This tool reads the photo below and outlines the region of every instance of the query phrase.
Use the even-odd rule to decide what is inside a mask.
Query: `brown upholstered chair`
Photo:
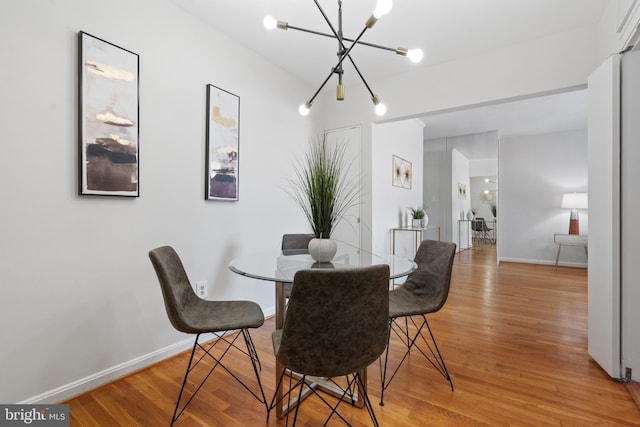
[[[429,240],[424,240],[419,247],[414,260],[418,266],[417,270],[410,274],[402,286],[389,292],[389,340],[392,330],[407,346],[407,350],[391,375],[387,380],[387,369],[389,360],[389,346],[385,354],[384,369],[381,359],[381,399],[380,404],[384,405],[384,392],[413,348],[415,348],[448,380],[453,392],[453,384],[428,322],[426,315],[441,310],[447,299],[451,281],[452,267],[456,249],[456,245],[452,243]],[[425,327],[429,334],[430,341],[422,333]],[[422,349],[419,344],[425,343],[426,348]],[[404,317],[404,322],[399,322]],[[408,328],[411,322],[412,328]]]
[[[301,379],[291,387],[286,394],[289,408],[291,407],[291,394],[300,386],[300,398],[306,385],[333,409],[327,421],[335,414],[345,421],[336,410],[342,399],[333,404],[329,404],[329,398],[310,386],[309,376],[325,378],[347,377],[347,386],[343,388],[343,397],[353,397],[351,393],[357,383],[374,426],[378,424],[359,372],[380,357],[386,346],[388,338],[389,282],[389,268],[387,264],[347,269],[321,269],[301,270],[295,274],[290,300],[283,328],[274,332],[272,336],[274,352],[277,360],[283,368],[279,376],[277,387],[281,385],[286,372],[301,374]],[[295,426],[300,404],[296,404],[293,422]],[[273,398],[270,408],[283,404]]]
[[[178,419],[217,366],[219,366],[232,376],[259,401],[268,407],[258,372],[260,362],[249,332],[250,328],[257,328],[264,324],[264,315],[259,305],[250,301],[214,301],[201,299],[194,292],[179,256],[171,246],[163,246],[150,251],[149,256],[157,275],[163,295],[167,315],[173,327],[179,331],[190,334],[196,334],[195,340],[171,421],[172,425]],[[252,389],[222,364],[222,359],[232,348],[250,358],[257,381],[258,390]],[[180,410],[180,404],[188,377],[191,372],[206,355],[210,356],[215,361],[200,384],[196,386],[190,397]],[[217,338],[210,345],[198,343],[200,336],[207,333],[213,333]],[[217,358],[211,351],[218,344],[227,346]],[[241,336],[245,340],[246,350],[236,346],[235,341]],[[202,356],[194,358],[198,348],[205,352]],[[241,332],[234,335],[226,333],[237,330]]]

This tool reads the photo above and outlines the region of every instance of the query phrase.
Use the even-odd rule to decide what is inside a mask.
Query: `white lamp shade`
[[[587,193],[567,193],[563,194],[561,207],[571,209],[588,209],[588,197]]]

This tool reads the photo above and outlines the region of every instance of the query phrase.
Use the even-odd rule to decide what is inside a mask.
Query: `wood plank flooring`
[[[381,426],[640,426],[640,412],[624,385],[609,378],[587,354],[587,271],[582,269],[508,263],[495,266],[495,246],[489,245],[477,249],[464,251],[456,256],[449,299],[441,311],[430,316],[430,324],[453,380],[455,391],[451,392],[448,382],[417,353],[411,355],[385,393],[385,407],[378,406],[380,391],[378,365],[369,367],[369,391]],[[72,426],[163,426],[169,423],[188,357],[183,354],[161,362],[69,400]],[[224,372],[213,374],[175,425],[184,426],[282,426],[285,420],[277,420],[274,412],[267,423],[264,408]],[[261,377],[269,400],[274,392],[275,365],[270,336],[274,326],[273,319],[268,319],[264,326],[252,333],[262,364]],[[314,396],[301,405],[298,421],[299,426],[321,426],[329,412]],[[353,426],[371,425],[367,411],[341,404],[341,412]],[[251,382],[253,374],[250,364],[242,358],[230,358],[231,366],[237,369],[245,380]],[[402,345],[397,338],[392,338],[391,351],[398,354]],[[329,425],[343,425],[335,417]]]

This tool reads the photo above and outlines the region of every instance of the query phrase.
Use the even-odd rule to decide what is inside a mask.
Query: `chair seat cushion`
[[[183,332],[197,333],[215,332],[240,329],[257,328],[263,325],[264,321],[264,315],[260,307],[257,303],[249,301],[210,301],[198,299],[183,310],[183,315],[191,330]]]
[[[431,296],[427,295],[416,295],[416,293],[402,287],[389,292],[389,318],[393,319],[393,318],[431,313],[437,310],[441,303]]]

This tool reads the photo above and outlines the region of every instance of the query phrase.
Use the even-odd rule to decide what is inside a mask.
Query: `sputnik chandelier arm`
[[[332,34],[307,29],[290,25],[286,22],[276,20],[268,15],[264,20],[264,24],[267,29],[279,28],[285,30],[291,29],[312,34],[335,39],[339,42],[337,55],[339,59],[336,65],[332,68],[330,73],[307,103],[300,106],[299,111],[301,115],[307,115],[313,102],[333,74],[338,74],[338,84],[336,88],[336,97],[338,101],[344,99],[344,88],[342,84],[342,78],[343,74],[342,63],[348,58],[371,96],[372,101],[376,107],[376,113],[383,116],[386,112],[386,107],[380,101],[377,95],[375,95],[359,70],[350,54],[352,50],[357,44],[394,52],[399,55],[408,57],[413,62],[420,62],[423,56],[422,50],[418,49],[409,50],[401,47],[393,48],[365,42],[360,40],[366,31],[372,28],[381,16],[389,12],[392,6],[392,0],[378,0],[375,10],[366,22],[364,28],[355,40],[343,36],[342,27],[342,0],[338,0],[338,30],[332,24],[317,0],[313,0],[331,30]],[[344,43],[345,41],[352,44],[347,48]]]

